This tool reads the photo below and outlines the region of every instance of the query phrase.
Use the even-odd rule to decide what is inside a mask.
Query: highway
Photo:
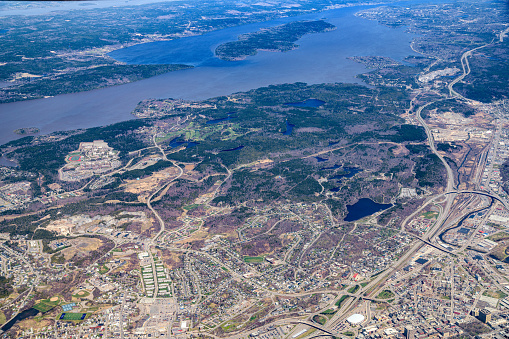
[[[492,44],[493,43],[490,43],[467,51],[462,55],[460,60],[462,65],[463,70],[463,74],[453,80],[448,86],[449,93],[451,97],[458,97],[464,100],[468,101],[472,101],[472,100],[464,97],[453,89],[453,86],[457,83],[463,80],[471,71],[470,66],[467,58],[473,54],[471,53],[477,50],[488,46]],[[503,39],[501,36],[501,40],[504,40]],[[501,35],[502,36],[502,32]]]

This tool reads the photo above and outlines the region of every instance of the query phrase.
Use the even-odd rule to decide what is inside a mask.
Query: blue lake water
[[[192,141],[187,141],[179,140],[180,137],[176,137],[169,142],[169,146],[172,148],[176,148],[183,145],[186,145],[186,148],[191,148],[196,146],[200,143]],[[1,162],[1,157],[0,160]]]
[[[281,133],[284,135],[291,135],[294,127],[296,126],[292,124],[287,121],[286,122],[286,130],[283,132]]]
[[[169,142],[169,146],[173,148],[176,148],[182,145],[187,143],[188,142],[178,140],[179,137],[177,137],[173,139]]]
[[[344,166],[343,171],[347,173],[345,173],[336,175],[330,178],[330,179],[339,180],[343,178],[350,178],[354,176],[354,175],[363,171],[361,168],[355,167],[345,167]]]
[[[302,107],[317,108],[325,104],[326,102],[316,99],[308,99],[306,100],[301,102],[289,103],[285,103],[285,105],[296,107]]]
[[[384,210],[393,206],[392,204],[381,204],[377,203],[370,199],[363,198],[358,200],[359,201],[352,205],[347,205],[347,209],[348,213],[344,220],[349,222],[358,220],[375,213]]]
[[[2,119],[0,126],[0,144],[20,137],[12,132],[18,128],[24,128],[29,120],[30,127],[38,127],[43,135],[54,131],[101,126],[134,118],[130,113],[141,100],[149,98],[166,98],[198,100],[249,90],[272,84],[303,82],[311,84],[340,82],[361,83],[355,76],[368,70],[364,66],[346,58],[353,56],[377,55],[390,57],[399,61],[414,53],[409,46],[413,36],[405,32],[405,28],[390,28],[379,25],[375,22],[354,16],[357,11],[369,7],[350,7],[318,13],[225,29],[200,36],[184,38],[163,43],[150,43],[131,47],[112,52],[111,55],[119,60],[139,63],[178,62],[193,64],[195,68],[165,74],[128,84],[80,93],[61,95],[55,97],[0,105],[0,115]],[[233,40],[240,34],[294,20],[324,19],[338,28],[334,31],[307,35],[298,41],[299,48],[285,53],[263,52],[239,62],[222,61],[214,57],[213,51],[221,43]]]
[[[320,157],[316,157],[314,158],[318,161],[316,162],[324,162],[329,161],[327,160],[329,159]]]
[[[231,115],[233,113],[230,113],[227,117],[211,120],[207,121],[206,124],[216,124],[221,122],[228,121],[235,118],[235,117]]]

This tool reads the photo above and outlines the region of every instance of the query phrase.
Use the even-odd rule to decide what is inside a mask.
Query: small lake
[[[173,148],[176,148],[182,145],[188,143],[184,141],[179,141],[178,138],[180,137],[177,137],[173,139],[169,142],[169,146]]]
[[[169,146],[172,148],[176,148],[183,145],[186,145],[186,148],[191,148],[196,146],[200,144],[199,143],[194,141],[187,141],[179,140],[179,137],[176,137],[169,142]]]
[[[207,121],[206,124],[215,124],[220,123],[226,121],[228,121],[235,118],[236,117],[231,115],[235,113],[228,113],[228,116],[223,118],[220,118],[212,120]]]
[[[321,100],[315,99],[308,99],[306,100],[301,102],[291,103],[285,103],[285,105],[289,106],[298,107],[317,108],[325,104],[326,102]]]
[[[18,315],[8,322],[1,327],[1,330],[5,332],[9,330],[17,322],[36,315],[40,312],[34,308],[30,308],[18,314]]]
[[[318,161],[316,162],[325,162],[329,160],[330,159],[320,157],[316,157],[314,158]]]
[[[346,173],[338,174],[330,178],[331,179],[336,180],[340,180],[343,178],[350,178],[363,171],[363,169],[356,167],[344,167],[342,171]]]
[[[287,121],[286,122],[286,130],[283,132],[281,133],[284,135],[291,135],[294,127],[296,126],[292,124]]]
[[[347,209],[348,213],[344,220],[348,222],[355,221],[378,212],[389,208],[393,206],[392,204],[381,204],[377,203],[370,199],[366,198],[361,198],[359,201],[352,205],[347,205]]]

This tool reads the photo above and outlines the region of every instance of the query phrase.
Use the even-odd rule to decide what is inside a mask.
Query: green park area
[[[91,294],[87,291],[83,291],[83,290],[78,292],[77,293],[72,295],[72,297],[77,298],[85,298]]]
[[[360,287],[359,285],[356,285],[352,287],[347,290],[348,293],[352,293],[352,294],[357,292]]]
[[[32,307],[43,313],[47,312],[55,307],[59,305],[60,301],[58,297],[53,297],[53,298],[41,300],[36,304]]]
[[[376,298],[379,299],[390,299],[394,297],[394,293],[392,291],[388,290],[384,290],[378,294]]]
[[[327,318],[323,316],[319,315],[315,315],[313,318],[313,321],[320,324],[321,325],[325,325],[326,321],[327,323]]]
[[[483,296],[486,296],[498,299],[502,299],[508,296],[507,295],[507,294],[500,290],[488,290],[483,293]]]
[[[509,233],[505,232],[501,232],[494,234],[487,238],[493,241],[499,241],[509,239]]]
[[[434,211],[430,211],[426,212],[420,215],[423,217],[427,219],[436,219],[438,217],[439,213]]]
[[[190,204],[192,205],[187,205],[182,208],[186,210],[191,210],[196,208],[202,205],[200,204]]]
[[[264,257],[259,256],[255,257],[244,256],[243,260],[247,263],[260,263],[264,261]]]
[[[104,274],[108,272],[109,271],[108,267],[105,266],[107,265],[102,265],[99,270],[99,274],[103,275]]]

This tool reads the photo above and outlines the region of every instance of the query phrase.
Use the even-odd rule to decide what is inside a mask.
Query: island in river
[[[217,57],[223,60],[232,61],[242,60],[249,56],[256,55],[259,50],[286,52],[292,50],[299,46],[294,43],[303,36],[307,34],[325,32],[333,30],[337,27],[322,20],[315,21],[300,21],[292,22],[278,26],[264,29],[257,32],[240,35],[238,41],[227,42],[220,45],[216,48],[215,53]]]

